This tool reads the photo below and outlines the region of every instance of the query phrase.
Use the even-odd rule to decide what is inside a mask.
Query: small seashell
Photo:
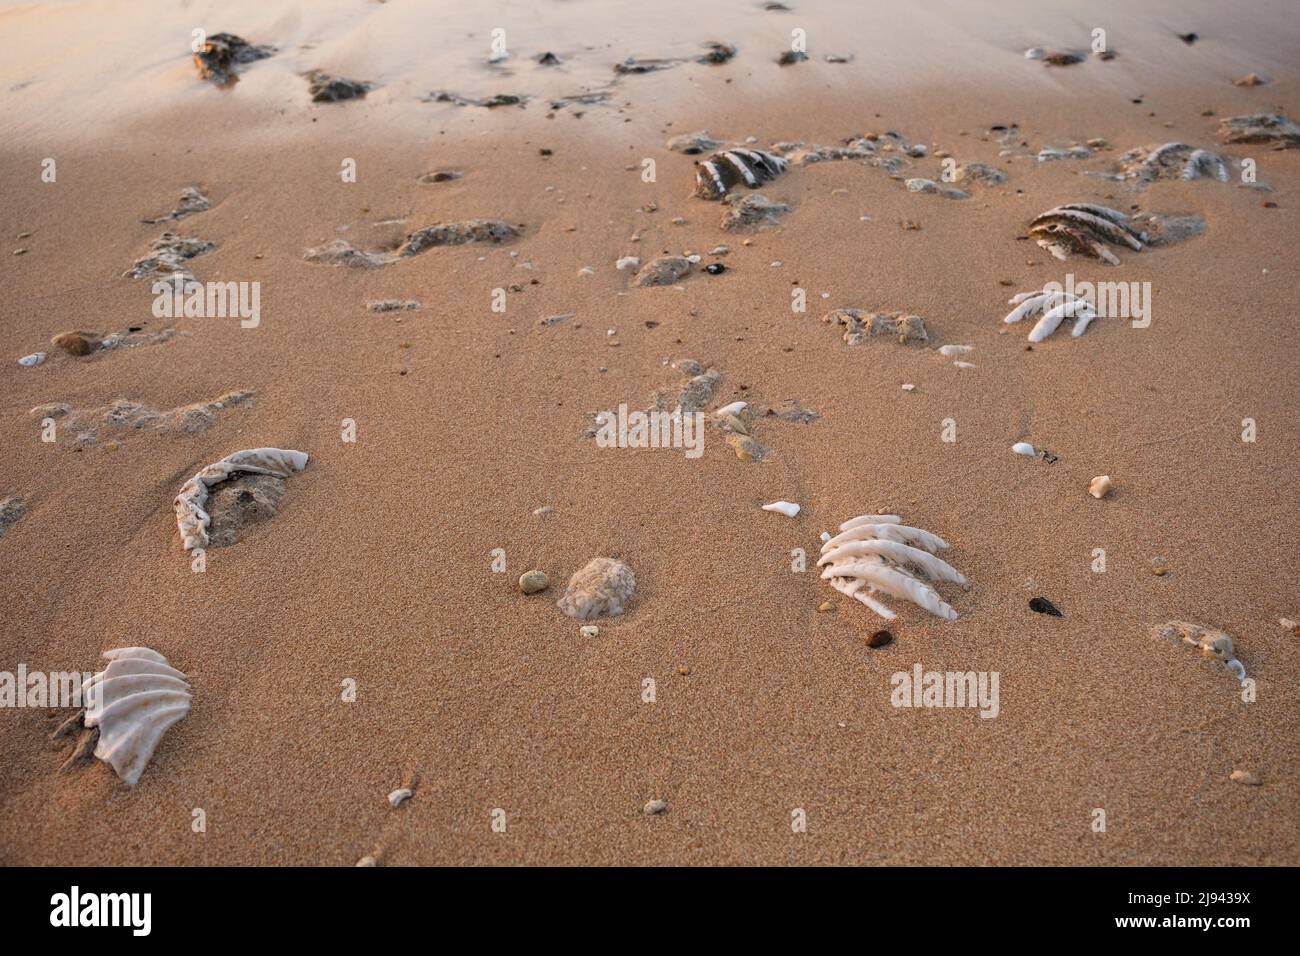
[[[370,868],[377,867],[377,862],[374,856],[370,855],[366,855],[359,860],[355,865],[357,867],[363,867]]]
[[[1261,782],[1257,776],[1249,771],[1241,770],[1234,770],[1230,775],[1230,779],[1234,782],[1248,786],[1259,786]]]
[[[667,801],[660,799],[655,799],[647,802],[643,809],[644,815],[660,815],[666,812],[668,808]]]
[[[964,369],[969,369],[976,368],[976,365],[972,363],[958,360],[951,363],[956,367]]]
[[[404,787],[395,790],[390,793],[387,798],[391,807],[395,809],[399,807],[403,802],[412,797],[413,791],[409,788]]]
[[[1113,483],[1110,476],[1102,475],[1091,480],[1088,487],[1089,494],[1095,498],[1100,499],[1108,495],[1113,488]]]
[[[906,383],[901,386],[902,390],[909,392],[914,391],[916,387],[915,384],[910,383]]]
[[[738,147],[733,149],[716,153],[697,165],[695,194],[703,199],[716,200],[728,195],[732,188],[742,183],[752,189],[773,179],[787,169],[788,164],[785,159],[762,150]]]
[[[945,357],[953,357],[959,355],[967,354],[973,351],[973,346],[965,345],[946,345],[939,348],[939,353]]]
[[[599,635],[599,627],[595,625],[585,625],[580,628],[580,636],[587,638],[593,638]]]
[[[835,608],[831,601],[826,601],[818,606],[817,611],[823,613],[831,611]]]
[[[1023,442],[1018,442],[1012,446],[1012,451],[1017,454],[1029,457],[1036,457],[1036,451],[1031,443]]]
[[[793,518],[800,512],[800,505],[785,501],[777,501],[777,502],[766,504],[762,506],[762,510],[780,513],[788,517]]]
[[[724,417],[730,415],[738,415],[748,407],[748,403],[744,401],[735,401],[717,409],[715,414],[719,417]]]
[[[44,362],[46,358],[46,353],[42,352],[38,352],[22,357],[17,360],[19,365],[26,367],[34,367]]]

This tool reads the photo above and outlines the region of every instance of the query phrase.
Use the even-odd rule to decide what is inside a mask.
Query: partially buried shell
[[[1052,208],[1034,219],[1028,234],[1056,258],[1064,260],[1076,253],[1102,259],[1111,264],[1119,264],[1119,259],[1107,248],[1107,244],[1126,245],[1135,250],[1142,250],[1145,237],[1128,225],[1128,217],[1116,210],[1089,203],[1071,203]]]
[[[766,151],[741,147],[732,149],[715,153],[697,166],[695,195],[708,200],[717,200],[726,196],[733,187],[742,183],[752,189],[773,179],[787,169],[787,160]]]
[[[110,664],[83,684],[83,694],[87,702],[84,725],[99,728],[99,739],[94,752],[96,757],[109,763],[124,782],[133,787],[137,782],[165,731],[188,713],[191,697],[185,675],[169,665],[163,655],[146,647],[127,647],[104,652]]]

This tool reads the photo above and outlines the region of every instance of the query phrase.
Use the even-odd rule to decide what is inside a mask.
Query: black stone
[[[1034,597],[1029,602],[1029,606],[1031,610],[1038,613],[1045,614],[1055,617],[1063,617],[1062,613],[1052,602],[1045,598],[1041,597]]]

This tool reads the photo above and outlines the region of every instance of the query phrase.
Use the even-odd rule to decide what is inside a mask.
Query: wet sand
[[[1295,20],[1280,3],[1238,17],[1212,3],[1050,10],[1029,4],[810,13],[808,63],[775,65],[803,11],[774,15],[747,3],[672,18],[645,8],[503,4],[499,17],[416,13],[402,4],[336,4],[276,12],[241,3],[193,23],[282,48],[223,92],[197,80],[186,50],[193,14],[146,6],[108,33],[135,53],[93,42],[100,5],[0,12],[0,35],[24,49],[0,69],[0,186],[15,255],[0,248],[0,496],[22,494],[27,513],[0,538],[0,669],[91,670],[105,648],[146,643],[189,675],[195,702],[131,789],[98,760],[60,774],[69,746],[46,741],[67,711],[0,708],[0,862],[11,864],[351,864],[370,853],[387,865],[472,863],[1293,864],[1299,860],[1299,638],[1278,621],[1298,618],[1295,212],[1300,153],[1218,143],[1220,118],[1263,111],[1300,115]],[[826,143],[889,129],[930,148],[903,175],[939,179],[938,149],[1009,174],[960,202],[910,193],[882,170],[840,161],[791,170],[761,191],[794,207],[780,227],[740,234],[720,230],[721,206],[691,197],[695,159],[665,149],[669,136],[707,128],[719,139]],[[882,621],[789,561],[846,518],[883,509],[943,536],[972,588],[942,591],[961,617],[947,623],[896,600],[891,646],[865,646]],[[758,422],[767,460],[743,463],[713,428],[697,461],[676,450],[602,450],[583,434],[592,411],[649,403],[691,357],[722,372],[712,404],[797,400],[821,414],[813,424]],[[309,451],[311,465],[288,480],[279,515],[193,573],[177,534],[171,499],[195,470],[238,449],[267,445]],[[1204,217],[1205,236],[1121,256],[1122,265],[1055,260],[1022,236],[1036,214],[1069,200]],[[153,318],[149,283],[120,277],[165,228],[218,244],[188,264],[197,280],[260,281],[262,320]],[[1027,325],[1003,326],[1007,298],[1067,274],[1152,283],[1151,327],[1108,317],[1025,350]],[[94,448],[42,443],[31,408],[55,401],[95,409],[121,397],[170,410],[247,388],[255,397],[198,432],[105,432]],[[1130,148],[1175,139],[1256,161],[1267,194],[1232,183],[1162,181],[1140,191],[1092,176]],[[371,249],[431,223],[473,218],[522,225],[510,244],[440,248],[374,271],[311,265],[303,251],[339,237]],[[639,581],[630,609],[587,638],[554,606],[569,575],[597,554],[626,560]],[[889,677],[920,662],[927,670],[998,671],[1001,713],[892,708]],[[546,98],[606,84],[625,56],[691,56],[711,38],[738,45],[734,61],[622,78],[608,104],[547,110]],[[924,316],[932,347],[845,343],[821,315],[843,306]],[[1148,631],[1176,618],[1229,632],[1259,695],[1247,705],[1230,675]],[[615,259],[707,251],[722,243],[726,273],[634,290]],[[48,347],[66,329],[112,330],[177,328],[169,342],[72,358]],[[1022,58],[1029,45],[1087,49],[1091,28],[1105,26],[1118,57],[1056,69]],[[300,73],[312,68],[381,84],[361,101],[313,106]],[[527,108],[480,109],[418,100],[437,88],[477,97],[529,91]],[[57,65],[41,57],[63,18],[82,15],[84,51]],[[196,184],[213,206],[176,224],[146,225]],[[1096,138],[1111,144],[1090,160],[1036,163],[1034,152]],[[495,25],[508,28],[508,76],[483,65]],[[550,590],[525,598],[515,582],[530,567],[547,571]],[[418,769],[416,796],[394,811],[384,798]],[[1051,466],[1009,453],[1023,439],[1060,457]],[[942,344],[973,344],[966,370],[936,353]],[[528,58],[549,48],[566,60],[558,79]],[[368,301],[419,300],[419,310],[373,314]],[[779,498],[804,506],[794,521],[759,509]],[[1012,158],[989,127],[1018,123]],[[1118,491],[1098,502],[1085,489],[1107,473]],[[1060,620],[1027,609],[1040,594],[1065,612]],[[465,171],[452,183],[416,182],[438,168]],[[491,311],[492,289],[512,287],[504,314]],[[33,370],[15,360],[40,348],[52,356]],[[1270,83],[1243,89],[1230,81],[1253,70]],[[39,182],[45,156],[57,158],[57,183]],[[1257,773],[1261,787],[1230,782],[1234,768]],[[794,286],[807,290],[808,312],[791,313]],[[807,810],[807,833],[791,833],[792,809]],[[492,549],[506,550],[508,572],[491,573]],[[356,444],[339,440],[342,420],[357,421]],[[356,159],[357,182],[340,181],[343,159]],[[207,833],[191,831],[192,809],[206,810]]]

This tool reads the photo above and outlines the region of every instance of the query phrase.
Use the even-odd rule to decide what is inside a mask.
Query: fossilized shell
[[[957,613],[938,596],[931,583],[948,582],[966,586],[965,576],[933,554],[949,545],[939,537],[921,529],[903,525],[897,515],[863,515],[840,524],[840,533],[823,543],[818,566],[826,566],[821,576],[837,590],[859,601],[886,619],[894,619],[896,613],[872,596],[877,593],[903,598],[946,620],[956,619]]]
[[[728,150],[716,153],[697,165],[695,194],[705,199],[716,200],[725,197],[734,186],[742,183],[753,189],[773,179],[788,168],[787,160],[766,151],[745,147],[737,147]]]
[[[84,720],[86,727],[99,727],[99,736],[94,755],[110,764],[125,783],[132,786],[137,782],[165,731],[188,713],[190,706],[190,687],[183,673],[169,665],[163,655],[146,647],[128,647],[107,651],[103,655],[110,662],[104,670],[95,674],[83,684],[83,697],[88,702]]]
[[[209,542],[207,530],[211,520],[204,508],[208,499],[208,488],[225,480],[235,473],[263,474],[282,479],[306,467],[309,456],[301,451],[272,448],[256,448],[236,452],[204,468],[183,485],[173,504],[185,550],[207,546]]]
[[[605,557],[596,557],[572,575],[564,595],[556,604],[568,616],[580,619],[590,619],[606,615],[617,615],[622,613],[635,590],[636,583],[634,573],[628,565],[618,560]]]

